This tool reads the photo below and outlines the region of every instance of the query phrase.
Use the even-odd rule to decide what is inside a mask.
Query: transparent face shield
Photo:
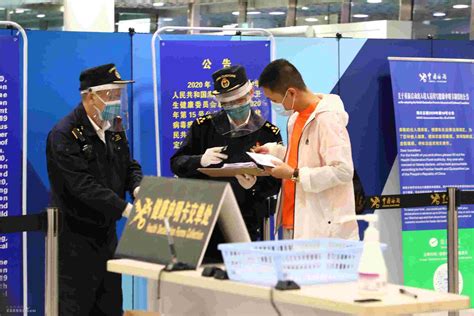
[[[248,94],[236,100],[225,102],[221,102],[221,106],[224,111],[225,115],[221,115],[212,121],[215,127],[217,132],[224,136],[232,138],[245,136],[257,131],[265,124],[265,120],[261,117],[251,111],[252,98],[252,94],[248,92]]]
[[[123,84],[109,84],[95,87],[91,87],[88,91],[94,95],[96,107],[95,108],[97,112],[97,117],[102,123],[102,128],[114,132],[122,132],[127,130],[129,126],[128,103],[127,85]],[[101,103],[99,107],[97,103]]]

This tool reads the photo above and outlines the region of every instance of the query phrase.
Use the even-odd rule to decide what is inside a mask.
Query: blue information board
[[[474,148],[473,93],[472,74],[474,70],[474,64],[465,62],[391,61],[391,67],[400,167],[401,193],[418,193],[438,191],[446,191],[446,187],[453,186],[467,190],[474,190]],[[403,230],[411,230],[446,229],[446,207],[439,206],[428,209],[419,208],[405,209],[403,213]],[[459,210],[459,228],[474,228],[474,206],[462,206]]]
[[[401,194],[432,192],[432,207],[402,209],[402,235],[404,274],[405,285],[432,289],[443,292],[447,292],[447,209],[442,195],[434,193],[438,191],[446,192],[446,187],[457,187],[463,190],[474,190],[474,148],[473,93],[472,74],[474,70],[474,62],[467,60],[442,60],[424,59],[418,60],[409,59],[405,60],[392,60],[390,64],[395,112],[399,160]],[[459,236],[458,250],[459,254],[459,293],[474,298],[474,263],[472,259],[474,252],[474,207],[470,205],[461,205],[458,212]]]
[[[20,90],[20,47],[18,38],[14,36],[0,36],[0,158],[0,217],[22,215],[22,196],[21,192],[22,176],[22,142]],[[21,233],[10,234],[0,235],[0,293],[4,296],[2,301],[6,306],[6,313],[23,313],[23,241]]]
[[[269,120],[271,115],[269,100],[264,97],[262,90],[258,88],[258,77],[270,60],[270,41],[159,41],[160,49],[160,76],[158,83],[160,90],[159,111],[161,158],[162,163],[161,170],[161,176],[172,176],[169,163],[171,156],[181,145],[193,121],[199,117],[220,110],[220,106],[211,93],[213,89],[212,73],[224,67],[239,64],[244,66],[247,72],[247,76],[254,86],[254,96],[252,106],[256,113]]]

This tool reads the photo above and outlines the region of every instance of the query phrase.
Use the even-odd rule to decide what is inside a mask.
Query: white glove
[[[133,205],[129,203],[127,203],[127,205],[125,209],[122,214],[123,217],[127,217],[127,218],[129,217],[133,207]]]
[[[136,198],[140,190],[140,186],[138,186],[134,189],[133,193],[133,197]]]
[[[202,167],[208,167],[209,165],[218,164],[222,162],[222,160],[226,159],[229,157],[225,154],[221,153],[221,150],[225,147],[215,147],[211,148],[208,148],[202,156],[200,162]]]
[[[237,179],[239,183],[243,188],[248,190],[254,186],[257,180],[257,177],[253,175],[244,174],[242,175],[237,175],[235,176]]]

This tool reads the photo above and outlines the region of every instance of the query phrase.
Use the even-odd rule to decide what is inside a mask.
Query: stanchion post
[[[45,316],[58,316],[58,294],[59,296],[58,287],[58,208],[47,208],[47,220],[46,249],[46,256],[45,297]]]
[[[275,196],[271,196],[266,199],[267,208],[265,214],[265,216],[263,220],[263,240],[271,240],[271,231],[270,218],[273,214],[275,210],[277,197],[275,194]]]
[[[268,197],[266,200],[266,206],[265,215],[263,219],[263,230],[262,239],[265,240],[270,240],[270,209],[272,204],[271,201],[272,197]]]
[[[263,229],[263,240],[269,240],[271,239],[270,226],[270,217],[266,217],[264,218]]]
[[[448,205],[447,221],[448,227],[447,226],[448,252],[448,292],[450,293],[459,294],[459,261],[458,254],[458,204],[457,197],[458,189],[450,187],[448,190],[448,196],[449,200]],[[449,312],[449,316],[459,315],[458,311]]]

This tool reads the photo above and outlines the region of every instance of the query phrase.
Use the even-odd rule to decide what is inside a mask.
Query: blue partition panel
[[[156,150],[151,52],[151,34],[134,34],[133,39],[133,53],[129,34],[119,33],[81,33],[28,31],[30,44],[29,65],[28,158],[28,209],[30,213],[39,212],[47,206],[49,198],[49,186],[46,169],[45,146],[47,133],[56,122],[70,111],[79,101],[78,80],[80,71],[88,67],[110,62],[116,63],[123,78],[130,78],[133,58],[133,76],[136,81],[133,88],[133,126],[132,137],[135,157],[142,164],[145,175],[156,175]],[[473,58],[473,44],[469,42],[386,40],[338,39],[276,38],[276,57],[289,59],[301,72],[309,88],[315,92],[340,94],[350,115],[349,130],[352,142],[354,162],[368,194],[377,194],[381,192],[396,155],[395,132],[388,62],[387,56],[430,57],[432,50],[434,57]],[[40,233],[28,234],[29,305],[38,311],[31,315],[43,315],[44,271],[44,243]],[[124,282],[124,308],[146,309],[146,280],[126,278]],[[163,36],[168,40],[223,40],[221,36]],[[279,117],[276,122],[286,140],[286,119]],[[238,38],[224,37],[228,40],[238,40]],[[160,161],[164,165],[170,162]]]
[[[131,66],[130,39],[128,34],[63,32],[52,32],[32,31],[28,33],[29,43],[29,65],[28,139],[28,213],[36,213],[42,211],[49,203],[49,183],[47,174],[45,150],[47,134],[57,121],[68,113],[80,102],[79,87],[79,73],[86,68],[107,63],[115,63],[123,78],[129,78],[131,74]],[[28,243],[28,277],[29,305],[37,311],[31,315],[43,315],[44,285],[44,241],[42,233],[29,234]]]

